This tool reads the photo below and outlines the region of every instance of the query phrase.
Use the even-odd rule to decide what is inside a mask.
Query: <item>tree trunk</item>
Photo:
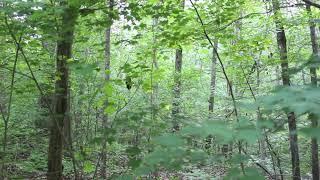
[[[62,159],[62,155],[64,139],[63,131],[64,121],[67,117],[68,105],[68,73],[67,60],[72,57],[72,49],[74,29],[78,13],[78,9],[70,6],[66,6],[63,13],[62,18],[62,23],[60,29],[59,38],[57,44],[56,71],[56,75],[59,77],[56,79],[55,88],[54,115],[50,129],[49,149],[48,154],[48,165],[47,180],[60,180],[64,178],[62,176],[63,172]],[[62,5],[66,5],[63,2]]]
[[[209,105],[209,112],[212,113],[214,108],[214,100],[216,85],[216,69],[217,59],[214,49],[213,52],[211,64],[211,77],[210,88]],[[218,48],[218,44],[217,39],[214,43],[215,49],[217,49]]]
[[[262,131],[263,135],[261,139],[260,140],[260,156],[264,161],[267,156],[267,149],[266,142],[267,136],[264,129]],[[257,88],[256,93],[259,94],[259,88],[261,83],[260,72],[260,56],[256,61],[256,74],[257,72],[256,80]],[[261,121],[262,117],[261,110],[260,112],[260,107],[257,107],[257,121]]]
[[[182,55],[183,51],[181,46],[179,44],[179,46],[176,50],[175,65],[174,84],[173,94],[174,94],[172,106],[172,110],[173,128],[173,132],[179,131],[180,127],[179,122],[179,114],[181,113],[181,109],[180,105],[181,105],[180,101],[181,91],[181,80],[182,62]],[[181,7],[184,8],[185,4],[185,0],[182,0],[181,3]]]
[[[159,86],[159,84],[158,82],[154,83],[154,78],[153,73],[154,69],[158,70],[159,69],[158,65],[157,54],[157,44],[156,33],[156,29],[158,25],[158,18],[154,18],[153,21],[152,27],[153,35],[153,43],[152,56],[151,81],[151,85],[152,89],[150,101],[151,101],[152,115],[152,120],[156,119],[155,118],[155,109],[157,109],[156,105],[157,103],[155,102],[157,98]]]
[[[67,96],[67,108],[66,115],[64,121],[64,135],[65,141],[64,143],[65,149],[70,149],[70,148],[72,144],[72,125],[71,111],[71,96],[70,83],[69,81]],[[70,155],[69,153],[68,155]]]
[[[3,77],[5,77],[1,70],[0,72],[0,110],[1,118],[5,124],[6,123],[6,119],[5,108],[6,110],[5,90],[3,82],[5,82]],[[4,160],[5,153],[5,149],[6,149],[5,145],[6,137],[6,133],[4,129],[3,135],[2,152],[4,154],[0,154],[0,179],[4,179],[5,177],[5,170],[4,166],[5,158]]]
[[[276,84],[277,86],[281,86],[281,75],[279,74],[281,74],[279,66],[277,65],[275,70],[276,76]]]
[[[180,107],[181,81],[182,60],[182,48],[178,48],[180,49],[176,49],[175,67],[174,82],[174,95],[172,111],[173,125],[173,130],[174,132],[179,131],[180,127],[179,122],[179,115],[181,110]]]
[[[208,103],[209,101],[209,118],[212,118],[214,106],[214,100],[216,85],[216,68],[217,60],[216,53],[214,49],[212,49],[213,51],[212,50],[211,68],[211,76],[210,89],[210,93]],[[207,136],[205,141],[206,143],[205,145],[205,149],[208,149],[212,146],[213,142],[213,137],[214,136],[210,135],[208,136]],[[214,47],[217,51],[218,47],[218,42],[216,39],[214,43]]]
[[[307,83],[305,76],[305,71],[303,70],[301,71],[302,83],[304,85],[308,84]]]
[[[278,0],[272,0],[273,10],[275,17],[275,22],[277,34],[277,40],[278,48],[280,56],[281,64],[281,68],[282,72],[281,73],[283,84],[285,86],[290,86],[289,68],[288,66],[287,51],[286,36],[283,25],[282,24],[279,16],[281,15],[280,12],[280,5]],[[296,123],[296,117],[294,113],[295,112],[289,112],[288,115],[289,136],[290,142],[290,149],[292,161],[292,170],[293,180],[301,180],[300,171],[299,150],[298,145],[298,141]]]
[[[319,174],[319,165],[318,152],[318,148],[317,137],[316,139],[315,137],[311,139],[311,153],[312,169],[312,173],[313,179],[320,179]],[[310,21],[310,36],[312,45],[313,59],[318,58],[319,52],[319,50],[317,40],[315,25],[312,21],[311,18],[312,13],[311,10],[310,5],[306,5],[306,9],[309,15]],[[312,67],[310,68],[311,82],[312,86],[316,87],[317,85],[317,79],[316,68]],[[312,128],[316,128],[318,127],[318,123],[317,121],[318,117],[314,114],[310,114],[309,116],[309,120],[310,118],[312,124]]]
[[[108,9],[109,7],[109,17],[110,23],[109,27],[107,27],[105,35],[106,40],[105,49],[105,81],[107,84],[110,80],[110,70],[111,50],[111,31],[112,21],[112,17],[114,2],[113,0],[109,0]],[[101,177],[105,179],[107,179],[107,150],[106,152],[107,146],[107,140],[106,131],[108,127],[108,114],[106,113],[104,113],[103,122],[103,132],[104,132],[102,148],[102,155],[101,159],[102,163],[101,170]],[[107,108],[108,104],[108,96],[105,102],[105,108]]]

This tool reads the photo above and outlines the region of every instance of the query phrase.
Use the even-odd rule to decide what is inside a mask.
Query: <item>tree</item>
[[[72,4],[68,4],[65,2],[61,2],[61,6],[63,9],[61,24],[59,28],[59,33],[57,42],[56,63],[56,75],[57,77],[55,85],[54,115],[52,121],[50,132],[49,144],[48,159],[48,166],[47,179],[52,180],[58,180],[63,179],[63,167],[62,163],[63,153],[63,146],[65,139],[63,132],[64,128],[64,122],[67,116],[68,108],[68,84],[69,74],[67,62],[72,56],[72,47],[74,34],[74,30],[76,25],[76,21],[78,16],[78,7]]]
[[[173,132],[179,131],[180,128],[179,121],[181,110],[180,104],[181,104],[181,81],[182,61],[183,54],[183,50],[180,44],[178,44],[178,48],[176,49],[175,56],[175,65],[174,80],[173,97],[172,110],[173,128]],[[185,4],[185,0],[181,0],[181,7],[184,8]]]
[[[217,60],[216,55],[214,50],[211,52],[213,52],[211,60],[211,79],[210,88],[209,105],[209,111],[212,112],[213,112],[214,106],[214,99],[216,87],[216,68]],[[214,43],[215,47],[215,49],[218,49],[218,44],[217,39]]]
[[[309,18],[310,24],[310,34],[312,50],[312,60],[318,60],[319,56],[319,49],[317,41],[317,37],[316,33],[315,24],[311,18],[312,18],[312,14],[310,5],[306,4],[306,9],[310,19]],[[313,137],[311,140],[311,151],[312,171],[312,175],[313,179],[319,179],[319,166],[318,149],[318,145],[317,138]],[[311,83],[313,87],[317,87],[317,74],[315,66],[310,68]],[[317,128],[318,126],[318,118],[316,114],[311,113],[309,116],[310,119],[312,124],[312,128]]]
[[[272,0],[273,11],[275,18],[274,16],[274,21],[276,26],[277,38],[278,49],[280,57],[281,63],[281,67],[282,73],[281,71],[282,82],[284,86],[290,86],[290,78],[288,61],[287,50],[287,41],[285,32],[284,27],[281,21],[281,19],[280,4],[278,0]],[[291,154],[292,170],[292,175],[294,180],[299,180],[301,179],[300,172],[300,164],[299,155],[298,140],[296,122],[296,117],[294,112],[287,112],[289,131],[290,150]]]
[[[105,35],[106,44],[105,45],[105,79],[106,83],[110,83],[110,77],[111,71],[110,67],[111,53],[110,48],[111,50],[111,36],[112,18],[114,3],[114,1],[113,0],[109,0],[108,6],[109,14],[109,19],[110,25],[108,22],[108,27],[106,28]],[[102,157],[101,159],[102,163],[101,170],[101,174],[102,178],[106,179],[107,177],[107,173],[106,175],[107,169],[107,151],[106,153],[107,139],[106,133],[108,126],[108,115],[109,114],[105,113],[103,119],[103,133],[104,131],[102,150]],[[109,107],[108,106],[108,97],[105,102],[105,108]]]
[[[0,179],[155,179],[212,179],[280,179],[310,176],[311,164],[313,179],[318,179],[318,143],[320,129],[317,124],[320,114],[320,95],[317,81],[318,51],[317,32],[314,27],[320,12],[316,0],[304,0],[305,4],[286,4],[279,0],[267,1],[227,0],[187,0],[183,6],[181,0],[150,0],[146,1],[126,0],[91,1],[79,0],[39,1],[9,1],[0,2],[0,119],[1,140],[0,145]],[[309,151],[299,156],[299,149]],[[307,78],[310,69],[311,84]]]

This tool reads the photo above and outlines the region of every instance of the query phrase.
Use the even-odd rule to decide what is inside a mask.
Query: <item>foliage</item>
[[[320,139],[320,128],[312,125],[311,120],[318,120],[320,116],[320,91],[318,86],[311,85],[309,70],[319,66],[319,56],[312,53],[310,38],[310,21],[318,27],[319,9],[313,7],[311,15],[303,8],[290,5],[281,9],[281,13],[273,13],[272,1],[244,0],[222,0],[208,1],[186,0],[183,7],[180,0],[160,0],[128,1],[115,0],[111,9],[109,1],[59,0],[2,0],[0,4],[0,130],[1,134],[0,167],[0,178],[36,179],[46,175],[47,167],[48,142],[52,123],[53,112],[58,90],[55,84],[60,77],[57,61],[57,42],[65,41],[58,36],[70,27],[61,28],[66,10],[71,7],[78,16],[74,33],[66,38],[73,38],[72,55],[66,62],[68,70],[68,102],[69,112],[64,115],[72,120],[72,147],[65,146],[63,154],[63,169],[65,178],[72,178],[77,174],[83,179],[100,179],[102,168],[102,153],[107,153],[107,174],[110,179],[160,178],[179,179],[264,179],[284,173],[290,174],[291,162],[287,129],[288,113],[294,112],[297,118],[297,126],[298,144],[300,149],[302,174],[310,175],[310,138]],[[276,37],[275,19],[280,19],[286,33],[288,53],[289,73],[291,86],[282,86],[283,68]],[[182,48],[182,67],[179,98],[175,104],[174,92],[176,86],[176,48]],[[106,31],[111,27],[111,69],[106,68]],[[172,132],[172,125],[176,120],[181,127],[178,132]],[[208,99],[214,99],[214,111],[208,111]],[[218,43],[217,55],[209,41]],[[174,116],[173,110],[179,103],[179,116]],[[214,86],[211,81],[214,73],[216,77]],[[107,119],[107,127],[102,124]],[[280,1],[283,6],[288,5]],[[111,78],[106,80],[108,74]]]

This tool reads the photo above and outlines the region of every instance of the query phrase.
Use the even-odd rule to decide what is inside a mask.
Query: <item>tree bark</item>
[[[315,138],[311,138],[311,153],[312,169],[312,173],[313,179],[320,179],[319,174],[319,166],[318,149],[318,145],[317,138],[313,137]],[[316,28],[315,24],[312,22],[311,17],[312,19],[312,14],[310,5],[306,5],[306,9],[309,15],[310,25],[310,35],[312,47],[313,57],[312,56],[313,59],[318,58],[319,54],[319,49],[317,41]],[[317,77],[316,70],[315,66],[310,68],[311,82],[312,86],[316,87],[317,85]],[[311,120],[311,124],[312,128],[316,128],[318,127],[318,123],[317,121],[318,117],[314,114],[309,114],[309,119]]]
[[[173,107],[172,111],[173,125],[173,130],[174,132],[179,131],[180,127],[178,118],[179,120],[179,115],[181,111],[180,107],[181,85],[181,79],[182,61],[182,49],[181,47],[178,49],[176,49],[175,67],[174,82],[174,87],[173,94],[174,92]]]
[[[180,108],[181,102],[180,104],[181,90],[181,79],[182,63],[182,59],[183,51],[181,46],[179,44],[179,46],[176,50],[175,65],[174,84],[173,94],[174,94],[172,106],[172,110],[173,128],[173,132],[179,131],[180,127],[179,122],[179,115],[181,111],[181,106]],[[183,9],[185,5],[185,0],[182,0],[180,5]]]
[[[156,102],[156,101],[158,94],[159,84],[158,82],[154,83],[154,77],[153,73],[154,69],[157,70],[159,69],[158,61],[157,56],[157,51],[158,51],[157,47],[156,30],[156,29],[158,25],[158,18],[153,18],[152,26],[153,36],[153,42],[152,57],[151,74],[150,78],[152,90],[150,99],[152,108],[152,113],[151,111],[152,116],[152,120],[156,119],[155,118],[155,109],[157,109]]]
[[[107,27],[105,34],[106,43],[105,46],[105,81],[107,84],[110,80],[110,75],[111,51],[111,32],[113,7],[114,5],[114,0],[109,0],[108,6],[109,10],[109,17],[110,23],[109,27]],[[102,148],[102,155],[101,159],[102,163],[101,168],[101,177],[105,179],[107,179],[107,140],[106,131],[108,127],[108,114],[106,113],[104,113],[103,122],[103,130],[104,134]],[[107,96],[105,103],[105,108],[107,108],[109,104],[108,99],[108,97]]]
[[[216,69],[217,59],[215,49],[217,50],[218,48],[218,42],[219,41],[215,40],[214,44],[214,50],[213,48],[212,50],[211,67],[211,72],[210,89],[210,93],[208,103],[209,101],[209,118],[212,118],[214,107],[215,92],[216,88]],[[206,142],[205,147],[205,149],[209,149],[212,145],[213,141],[213,137],[214,136],[210,135],[208,137],[207,135],[205,142]]]
[[[60,28],[59,37],[57,42],[56,73],[57,77],[55,85],[54,115],[50,129],[49,147],[48,154],[48,165],[47,180],[62,180],[63,178],[62,151],[63,153],[64,135],[63,133],[64,129],[64,120],[66,119],[68,110],[68,81],[69,77],[68,71],[67,60],[72,57],[72,48],[74,33],[74,29],[76,24],[76,20],[78,15],[78,8],[69,6],[64,3],[60,4],[64,7],[64,11],[62,15],[62,23]]]
[[[264,161],[267,156],[267,148],[266,144],[267,134],[266,135],[264,128],[262,131],[263,135],[261,139],[259,140],[260,142],[260,156]],[[259,88],[261,83],[260,72],[260,56],[256,61],[256,79],[257,88],[256,93],[259,94]],[[260,109],[260,107],[257,107],[257,121],[260,121],[262,119],[262,115]]]
[[[216,70],[217,58],[214,50],[213,49],[213,53],[211,61],[211,77],[210,88],[209,105],[209,112],[211,112],[212,114],[214,107],[214,102],[216,86]],[[219,48],[218,47],[218,44],[217,39],[214,43],[215,49]]]
[[[66,149],[69,149],[72,144],[72,120],[70,112],[71,112],[71,96],[70,81],[69,83],[67,93],[67,104],[66,116],[64,120],[64,134],[65,140],[64,145]]]
[[[280,56],[281,63],[281,67],[282,73],[281,71],[282,81],[284,86],[290,86],[290,80],[288,63],[287,52],[287,47],[286,36],[285,31],[280,19],[281,14],[280,13],[280,5],[278,0],[272,0],[273,10],[274,16],[275,14],[275,19],[274,19],[276,27],[277,35],[277,40],[278,48]],[[287,116],[288,116],[289,135],[290,147],[292,166],[292,172],[293,180],[301,180],[300,169],[299,150],[298,145],[298,141],[296,123],[296,117],[294,112],[289,112]]]

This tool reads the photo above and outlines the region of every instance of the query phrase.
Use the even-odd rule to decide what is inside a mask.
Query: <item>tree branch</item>
[[[27,74],[24,73],[19,71],[15,71],[15,73],[28,78],[33,80],[33,78]],[[7,68],[9,67],[1,66],[0,67],[0,68],[5,69],[9,71],[13,72],[13,69]]]
[[[215,53],[217,57],[223,73],[227,82],[228,86],[230,90],[230,93],[232,98],[234,109],[234,111],[238,122],[238,113],[236,103],[235,97],[233,92],[231,83],[229,78],[226,72],[224,65],[218,52],[208,34],[203,21],[196,6],[195,5],[192,0],[189,0],[192,5],[192,6],[194,9],[201,24],[201,26],[203,30],[203,32],[206,38],[212,47],[214,52]]]
[[[24,51],[21,45],[22,35],[20,36],[19,40],[17,39],[15,34],[13,32],[8,22],[8,19],[6,15],[5,18],[5,24],[8,30],[10,35],[14,42],[17,48],[16,59],[17,59],[18,54],[19,50],[24,60],[25,61],[29,71],[30,71],[31,77],[33,80],[41,96],[43,96],[45,95],[32,69],[28,59],[24,52]],[[49,100],[45,100],[45,103],[48,108],[50,116],[51,116],[54,123],[58,123],[56,116],[53,109],[48,101]],[[78,165],[78,164],[74,157],[74,150],[72,144],[67,147],[72,157],[71,157],[73,162]],[[58,129],[59,133],[61,133],[63,137],[63,141],[66,142],[68,142],[66,138],[63,134],[63,130],[59,128]],[[15,66],[13,70],[13,76],[15,72]],[[5,120],[5,123],[9,121],[7,120],[10,118],[7,118],[6,122]],[[10,105],[8,109],[9,112],[10,110]],[[77,174],[75,169],[75,172],[73,173]],[[9,113],[8,112],[8,117],[9,117]],[[11,101],[10,99],[9,102]]]
[[[8,123],[10,118],[11,107],[13,94],[13,89],[15,76],[16,72],[17,64],[20,48],[20,43],[22,39],[22,34],[17,41],[16,37],[14,40],[16,48],[14,63],[13,69],[12,72],[12,76],[11,80],[10,89],[9,99],[7,117],[5,119],[5,123]],[[5,25],[9,27],[9,26],[8,20],[6,16],[5,19]],[[14,34],[13,33],[10,28],[8,28],[10,34]]]
[[[315,3],[309,0],[301,0],[307,4],[309,4],[309,5],[320,9],[320,4]]]

